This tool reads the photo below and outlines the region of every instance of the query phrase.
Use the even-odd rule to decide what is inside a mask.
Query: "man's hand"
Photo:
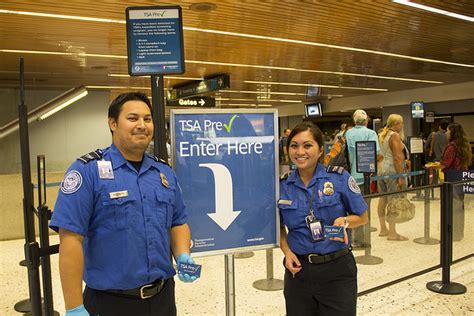
[[[194,260],[193,259],[188,253],[181,253],[176,259],[176,260],[178,267],[180,263],[187,264],[195,264]],[[195,276],[191,276],[187,274],[183,274],[178,271],[178,275],[179,279],[183,282],[193,282],[198,278]]]
[[[66,312],[65,316],[89,316],[89,314],[87,310],[85,309],[84,305],[80,305],[80,306],[74,308],[66,311]]]

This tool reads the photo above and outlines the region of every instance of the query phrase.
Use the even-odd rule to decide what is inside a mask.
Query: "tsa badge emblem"
[[[348,180],[348,186],[351,191],[355,193],[361,194],[361,192],[360,188],[357,183],[354,177],[350,176]]]
[[[324,184],[323,193],[326,195],[333,195],[334,193],[334,188],[332,182],[325,182]]]
[[[82,183],[82,178],[81,174],[77,171],[75,170],[71,170],[65,175],[63,180],[61,183],[61,191],[65,194],[71,194],[75,192],[81,187]]]
[[[169,184],[167,179],[164,173],[160,173],[160,176],[162,184],[164,187],[169,188]]]

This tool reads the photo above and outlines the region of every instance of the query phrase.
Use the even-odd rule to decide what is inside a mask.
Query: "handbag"
[[[395,196],[388,202],[387,207],[386,221],[389,223],[403,223],[409,221],[414,218],[415,214],[415,205],[407,199],[406,195],[399,194]]]

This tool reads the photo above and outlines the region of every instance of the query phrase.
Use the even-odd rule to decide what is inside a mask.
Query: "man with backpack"
[[[363,174],[356,171],[356,154],[355,143],[358,141],[376,141],[376,145],[377,155],[379,159],[380,148],[377,133],[367,127],[369,118],[366,112],[360,108],[353,113],[353,119],[355,126],[347,131],[345,135],[351,169],[349,170],[359,186],[362,192],[364,192],[364,178]],[[352,235],[353,247],[364,247],[364,226],[361,226],[352,230]]]

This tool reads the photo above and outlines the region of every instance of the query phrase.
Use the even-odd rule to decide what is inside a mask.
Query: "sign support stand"
[[[366,232],[364,235],[364,242],[365,246],[364,255],[355,257],[356,263],[367,265],[375,265],[380,264],[384,261],[382,258],[371,255],[371,236],[370,232],[371,222],[371,218],[370,214],[371,212],[370,201],[368,201],[368,221],[364,228]],[[370,173],[364,172],[364,195],[370,194]]]
[[[162,75],[157,76],[153,75],[151,77],[152,99],[152,112],[154,127],[154,133],[153,137],[154,145],[154,155],[163,160],[168,162],[168,157],[166,148],[165,109],[164,81]]]
[[[273,255],[273,249],[266,249],[266,268],[267,274],[266,279],[257,280],[252,285],[257,289],[267,291],[275,291],[283,289],[283,280],[278,279],[274,279]]]
[[[230,255],[225,255],[225,288],[226,310],[226,316],[235,316],[235,284],[234,261],[234,257],[231,253]]]

